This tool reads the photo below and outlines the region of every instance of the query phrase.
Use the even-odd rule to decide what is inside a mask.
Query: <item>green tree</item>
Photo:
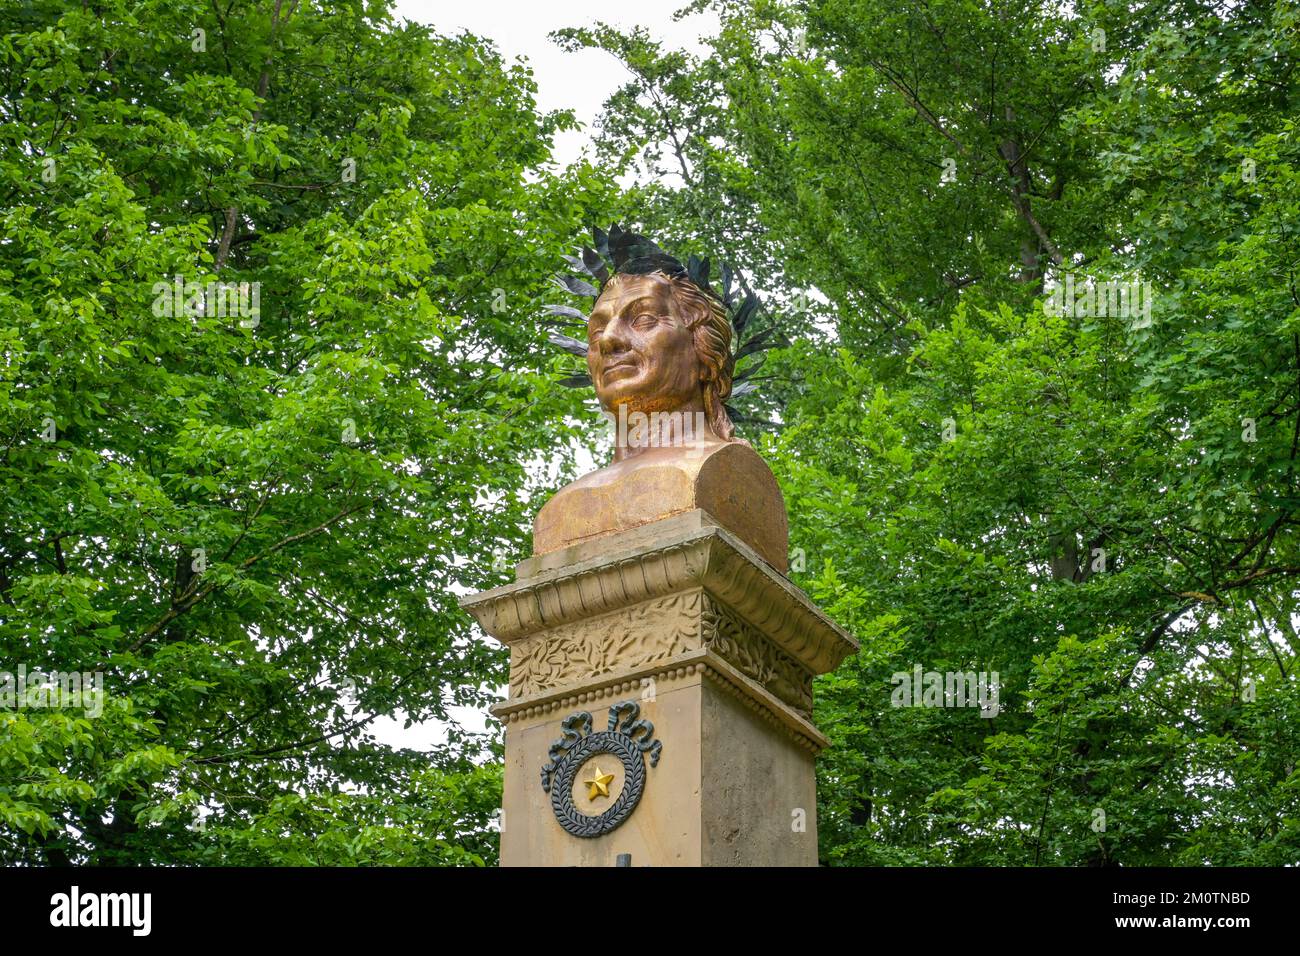
[[[584,225],[607,215],[610,188],[585,165],[559,176],[550,162],[549,138],[573,119],[535,112],[532,77],[471,36],[446,38],[391,19],[386,2],[289,0],[110,0],[76,5],[33,0],[0,11],[0,476],[0,670],[103,672],[108,697],[99,716],[68,709],[0,708],[0,861],[66,863],[485,863],[495,858],[489,819],[500,801],[496,738],[457,733],[430,753],[381,745],[370,730],[377,716],[448,720],[450,705],[485,706],[504,679],[504,654],[472,636],[455,594],[505,581],[542,488],[527,466],[564,447],[575,399],[557,387],[536,319],[548,274]],[[240,309],[184,285],[244,284]]]
[[[822,859],[843,864],[1279,864],[1300,862],[1300,686],[1297,681],[1297,450],[1300,446],[1300,200],[1295,116],[1300,115],[1300,18],[1291,2],[1089,2],[1064,6],[1028,0],[810,0],[802,2],[699,2],[722,22],[705,55],[697,59],[600,26],[564,32],[563,42],[606,48],[634,72],[601,124],[602,159],[614,168],[682,158],[699,195],[687,197],[670,181],[641,184],[645,215],[659,232],[726,246],[790,309],[807,293],[819,325],[795,322],[801,340],[773,362],[785,428],[763,445],[783,488],[807,571],[794,578],[864,642],[861,654],[818,683],[817,719],[833,742],[818,764]],[[1001,711],[891,706],[892,676],[918,665],[932,671],[998,671]],[[1151,284],[1152,315],[1046,308],[1047,293],[1070,274],[1082,285],[1120,278]]]

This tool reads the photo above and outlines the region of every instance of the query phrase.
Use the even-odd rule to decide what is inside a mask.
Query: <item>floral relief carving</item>
[[[810,717],[812,706],[812,674],[757,631],[712,599],[706,599],[703,612],[705,641],[709,648],[805,717]]]
[[[512,646],[510,696],[514,698],[542,693],[569,684],[599,678],[669,660],[691,651],[707,647],[803,716],[809,717],[812,706],[811,673],[759,632],[699,588],[648,601],[592,621],[563,625]]]
[[[529,579],[461,600],[488,634],[511,646],[565,633],[563,629],[599,618],[612,622],[628,608],[663,599],[671,601],[679,594],[703,590],[761,632],[766,639],[814,673],[826,673],[857,648],[857,642],[809,602],[804,594],[779,573],[742,553],[721,528],[694,532],[683,540],[615,560],[598,567],[544,572],[539,580]]]
[[[510,679],[510,696],[517,697],[542,692],[578,679],[600,677],[669,659],[702,646],[700,628],[703,594],[698,590],[675,594],[637,605],[601,620],[562,626],[513,646]]]

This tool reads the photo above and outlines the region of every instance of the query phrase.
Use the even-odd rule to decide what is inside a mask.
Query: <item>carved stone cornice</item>
[[[689,590],[702,589],[732,618],[759,631],[782,652],[812,674],[827,673],[858,648],[856,641],[815,607],[802,592],[733,535],[718,526],[704,525],[690,515],[657,522],[653,539],[647,539],[644,528],[628,535],[634,546],[619,548],[620,535],[602,541],[601,552],[564,566],[545,569],[511,584],[463,598],[461,605],[473,615],[487,634],[512,647],[534,635]]]
[[[712,651],[702,650],[687,653],[671,660],[610,678],[598,679],[580,689],[561,689],[499,703],[490,708],[493,715],[506,724],[547,716],[582,706],[600,705],[617,697],[645,693],[650,680],[657,682],[661,694],[676,683],[698,675],[732,696],[760,719],[815,755],[827,746],[828,741],[806,716],[797,714]]]
[[[807,719],[811,720],[813,701],[812,682],[813,672],[713,598],[705,596],[702,602],[701,629],[704,646],[732,665],[740,672]]]
[[[519,640],[511,645],[510,698],[520,698],[615,675],[680,657],[690,651],[711,650],[802,716],[811,718],[813,673],[699,587],[643,602],[591,619],[561,625]]]

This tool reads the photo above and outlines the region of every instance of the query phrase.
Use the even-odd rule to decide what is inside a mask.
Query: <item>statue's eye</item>
[[[634,325],[641,328],[652,326],[658,321],[658,316],[652,313],[640,313],[634,320]]]

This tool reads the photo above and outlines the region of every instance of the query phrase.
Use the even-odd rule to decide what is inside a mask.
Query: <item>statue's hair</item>
[[[686,327],[691,333],[695,351],[704,367],[702,382],[703,397],[707,419],[714,433],[723,440],[740,442],[724,404],[731,395],[735,361],[731,348],[732,324],[726,306],[718,296],[704,291],[684,274],[673,276],[660,270],[648,274],[665,278],[669,283],[674,297],[685,318]],[[619,272],[606,284],[606,288],[628,274]]]

